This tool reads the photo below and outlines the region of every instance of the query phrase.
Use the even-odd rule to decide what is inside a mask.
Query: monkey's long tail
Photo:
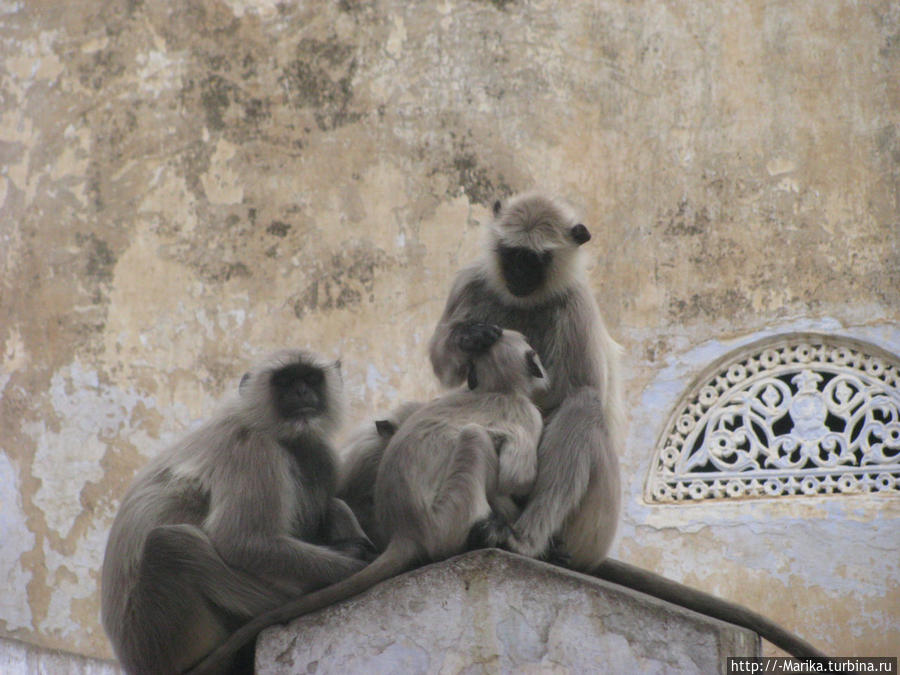
[[[237,630],[224,642],[193,667],[186,671],[184,675],[209,675],[220,672],[234,657],[239,650],[256,638],[258,633],[269,626],[286,623],[293,619],[320,609],[363,592],[376,584],[402,572],[414,562],[418,552],[411,543],[394,539],[380,556],[359,572],[337,583],[286,603],[251,620]]]
[[[771,643],[795,657],[801,658],[826,656],[821,651],[769,619],[742,606],[681,584],[649,571],[617,560],[607,559],[590,573],[594,576],[624,586],[711,617],[752,630]]]

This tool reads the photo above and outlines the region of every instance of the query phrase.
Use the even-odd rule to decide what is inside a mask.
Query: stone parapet
[[[724,673],[726,657],[760,655],[760,640],[754,633],[586,575],[497,550],[485,550],[466,554],[395,577],[356,597],[262,633],[257,644],[256,669],[259,674],[292,673],[545,673]]]

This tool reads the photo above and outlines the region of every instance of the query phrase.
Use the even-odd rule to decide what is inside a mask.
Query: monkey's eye
[[[321,370],[311,370],[303,378],[305,383],[310,386],[317,386],[321,384],[324,379],[324,375]]]
[[[538,365],[536,353],[532,350],[531,350],[526,353],[526,366],[528,371],[531,376],[537,379],[544,379],[544,374],[540,366]]]

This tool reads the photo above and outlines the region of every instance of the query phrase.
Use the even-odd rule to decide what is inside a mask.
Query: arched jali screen
[[[900,357],[858,340],[820,334],[791,334],[756,342],[727,355],[710,367],[680,399],[658,442],[645,489],[645,500],[652,503],[667,503],[806,495],[878,493],[900,494]]]

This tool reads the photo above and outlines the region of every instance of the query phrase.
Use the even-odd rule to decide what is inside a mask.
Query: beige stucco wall
[[[400,1],[278,3],[273,0],[199,0],[188,2],[0,0],[0,580],[0,634],[105,658],[110,652],[98,621],[97,579],[106,535],[119,498],[137,467],[209,411],[255,357],[277,346],[303,345],[343,359],[353,422],[402,398],[436,391],[423,351],[454,271],[477,250],[480,228],[493,198],[536,186],[564,194],[582,211],[590,230],[591,279],[612,331],[624,346],[632,429],[625,457],[626,515],[615,555],[735,599],[782,620],[819,646],[836,654],[896,654],[900,639],[900,509],[897,498],[848,497],[661,511],[642,504],[641,491],[653,444],[679,392],[705,364],[747,336],[811,327],[856,335],[900,353],[900,8],[893,2],[554,2],[450,0],[414,6]],[[804,543],[785,546],[792,528],[809,528]]]

